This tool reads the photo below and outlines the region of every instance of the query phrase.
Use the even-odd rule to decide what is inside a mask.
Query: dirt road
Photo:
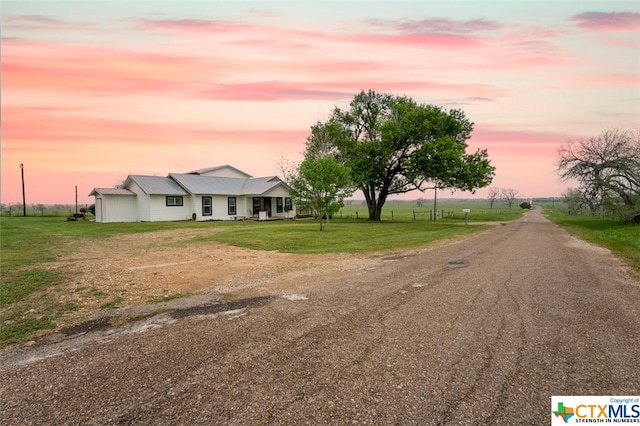
[[[0,358],[0,412],[5,425],[42,424],[383,424],[549,424],[552,395],[637,395],[640,385],[640,284],[609,251],[578,241],[534,211],[524,218],[465,240],[434,249],[395,255],[336,280],[322,274],[302,279],[292,294],[276,294],[229,304],[218,302],[190,309],[170,311],[146,318],[152,326],[105,335],[97,342],[39,360],[42,345],[5,352]],[[93,335],[91,331],[71,341]]]

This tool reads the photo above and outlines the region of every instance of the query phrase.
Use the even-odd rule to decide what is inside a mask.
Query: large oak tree
[[[380,93],[370,90],[356,94],[347,109],[335,108],[326,122],[319,122],[312,127],[304,157],[330,154],[349,168],[353,186],[363,192],[368,208],[370,220],[380,220],[382,208],[389,195],[406,193],[412,190],[424,190],[430,187],[473,191],[491,183],[495,168],[490,164],[486,150],[478,150],[474,153],[466,153],[473,126],[460,109],[446,110],[439,106],[420,104],[408,97]]]
[[[637,209],[640,204],[640,133],[636,134],[626,131],[614,129],[604,131],[597,136],[570,141],[559,150],[558,172],[564,180],[573,179],[578,180],[584,200],[589,206],[592,214],[595,214],[597,207],[602,204],[623,205],[629,210]]]

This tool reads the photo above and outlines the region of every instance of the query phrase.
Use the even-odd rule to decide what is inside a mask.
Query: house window
[[[289,197],[285,197],[284,200],[284,208],[286,212],[293,210],[292,201],[293,200]]]
[[[282,197],[278,197],[277,199],[276,197],[276,213],[283,213],[283,203],[283,199]]]
[[[212,197],[204,197],[203,195],[202,200],[202,215],[205,216],[211,216],[212,214]]]
[[[258,216],[258,213],[261,209],[261,198],[259,197],[253,197],[253,202],[252,206],[253,212],[251,213],[255,216]]]
[[[236,197],[228,197],[228,215],[235,215],[237,214],[236,203]]]
[[[166,196],[166,206],[183,206],[183,197],[181,196]]]

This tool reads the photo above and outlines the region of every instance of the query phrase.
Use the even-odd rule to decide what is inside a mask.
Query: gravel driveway
[[[640,385],[640,285],[621,261],[606,250],[577,240],[533,210],[525,218],[446,246],[390,257],[337,280],[320,272],[299,282],[295,294],[265,296],[232,303],[212,299],[205,305],[157,312],[132,324],[74,335],[52,344],[60,350],[42,359],[44,344],[10,350],[0,355],[0,408],[2,425],[181,424],[259,425],[264,424],[404,424],[429,425],[452,424],[549,424],[552,395],[637,395]],[[83,339],[91,344],[75,345]]]

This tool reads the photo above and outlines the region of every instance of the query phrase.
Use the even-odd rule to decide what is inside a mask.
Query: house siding
[[[236,203],[236,210],[237,216],[244,217],[251,217],[251,211],[250,213],[252,202],[252,197],[238,196]]]
[[[204,194],[202,195],[198,195],[193,197],[196,207],[194,211],[196,213],[198,221],[217,220],[233,220],[237,217],[242,216],[248,216],[246,208],[246,197],[238,196],[232,196],[209,194]],[[209,216],[203,216],[202,211],[202,197],[212,197],[212,214]],[[236,197],[236,215],[228,215],[228,197]]]
[[[193,209],[191,199],[193,197],[187,196],[183,196],[183,206],[166,206],[166,195],[149,195],[150,221],[170,221],[191,220]]]
[[[150,221],[149,195],[145,194],[139,186],[133,181],[128,188],[132,192],[136,193],[136,208],[137,210],[136,221]]]
[[[96,198],[96,222],[131,222],[136,221],[136,197],[129,195],[104,195]]]

